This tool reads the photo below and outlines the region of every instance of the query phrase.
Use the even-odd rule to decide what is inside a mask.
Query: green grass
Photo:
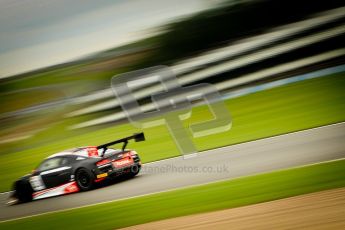
[[[344,72],[323,77],[295,83],[255,93],[226,101],[227,106],[233,116],[233,124],[232,129],[226,132],[205,137],[192,139],[199,151],[253,140],[300,130],[345,121],[345,81]],[[34,137],[38,139],[50,138],[59,133],[64,133],[63,138],[53,138],[31,149],[13,153],[1,154],[0,159],[0,191],[8,191],[13,181],[19,177],[31,171],[45,157],[53,153],[76,146],[97,145],[141,131],[128,124],[97,130],[66,131],[62,125],[56,125],[54,129],[49,129]],[[180,155],[165,126],[152,127],[144,130],[147,141],[138,143],[130,143],[129,147],[137,150],[141,155],[143,162],[147,162]],[[212,118],[211,114],[204,105],[193,109],[191,118],[185,121],[185,126]]]
[[[274,200],[323,190],[341,187],[345,187],[345,160],[326,163],[279,171],[204,185],[135,198],[71,210],[54,213],[7,222],[0,224],[0,229],[65,229],[112,229],[134,225],[169,218],[236,207]]]

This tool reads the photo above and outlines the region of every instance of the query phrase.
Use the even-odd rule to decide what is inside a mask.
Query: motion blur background
[[[166,65],[171,67],[183,85],[190,85],[206,82],[216,85],[233,116],[233,127],[230,131],[210,137],[194,139],[198,150],[208,149],[338,122],[345,120],[344,82],[344,11],[344,1],[272,0],[261,1],[255,0],[193,0],[189,1],[177,0],[98,1],[34,0],[0,0],[0,123],[0,174],[5,175],[1,178],[0,191],[8,191],[12,181],[35,167],[43,157],[67,148],[78,146],[96,145],[140,131],[129,125],[110,88],[110,80],[114,75],[157,65]],[[178,150],[164,126],[146,129],[147,143],[133,146],[141,153],[144,162],[152,161],[178,155]],[[212,115],[205,106],[194,107],[191,119],[184,122],[187,127],[191,123],[211,119]],[[137,96],[143,104],[150,105],[150,95],[155,91],[148,87],[138,90]]]

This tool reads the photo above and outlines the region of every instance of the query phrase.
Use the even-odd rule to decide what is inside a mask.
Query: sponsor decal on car
[[[118,160],[113,162],[113,164],[116,168],[120,168],[133,164],[133,159],[131,158],[123,158],[125,159]]]
[[[76,182],[73,182],[69,184],[64,188],[64,194],[72,193],[74,192],[78,192],[79,190],[79,189]]]

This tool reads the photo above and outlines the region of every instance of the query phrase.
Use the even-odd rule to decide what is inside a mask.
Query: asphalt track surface
[[[282,169],[338,159],[345,158],[345,122],[331,125],[263,139],[226,147],[211,150],[200,153],[196,157],[185,159],[178,157],[146,164],[144,166],[141,173],[135,178],[128,180],[124,180],[91,191],[56,197],[45,199],[23,204],[11,206],[6,206],[7,193],[0,195],[0,221],[40,214],[55,211],[73,208],[121,199],[164,191],[222,180],[240,177]]]

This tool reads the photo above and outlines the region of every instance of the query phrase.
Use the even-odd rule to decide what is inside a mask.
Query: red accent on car
[[[59,187],[58,185],[57,187],[55,187],[47,189],[41,191],[35,192],[32,194],[33,198],[34,198],[41,195],[53,190]]]
[[[74,192],[78,192],[79,190],[79,189],[76,182],[73,182],[73,183],[67,186],[64,190],[64,194],[72,193]]]
[[[102,181],[106,179],[105,176],[104,178],[100,178],[93,181],[97,183]]]
[[[100,156],[98,154],[98,150],[96,146],[90,146],[88,147],[87,148],[88,156],[91,157],[96,157]]]
[[[122,158],[128,158],[126,157],[130,158],[131,156],[130,152],[126,152],[128,153],[124,153],[122,156]]]
[[[102,160],[97,162],[96,165],[99,166],[110,163],[111,161],[108,159],[104,159]]]
[[[67,186],[63,191],[61,194],[66,194],[74,192],[78,192],[79,190],[78,186],[77,186],[76,182],[69,182],[65,184],[64,184],[51,188],[35,192],[32,195],[33,198],[35,198],[42,195],[50,192],[60,188],[67,185]]]

